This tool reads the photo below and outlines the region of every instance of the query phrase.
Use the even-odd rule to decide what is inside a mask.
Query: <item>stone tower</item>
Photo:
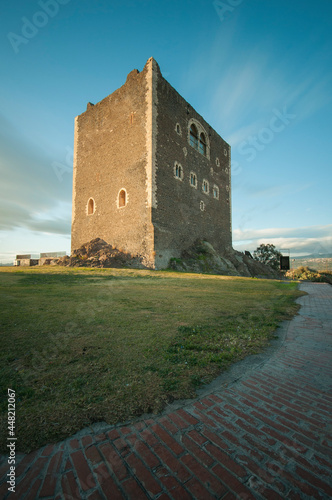
[[[231,222],[230,147],[163,77],[156,61],[151,57],[141,72],[134,70],[129,73],[123,86],[95,105],[88,103],[86,112],[75,118],[72,232],[72,250],[93,239],[99,237],[116,247],[141,258],[146,266],[157,269],[166,268],[171,257],[177,257],[198,238],[208,241],[220,254],[231,247]]]

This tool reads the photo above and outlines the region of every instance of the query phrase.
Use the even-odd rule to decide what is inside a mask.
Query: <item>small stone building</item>
[[[72,232],[72,251],[88,241],[98,237],[121,250],[140,257],[147,267],[158,269],[167,267],[170,258],[177,257],[197,239],[207,240],[220,254],[231,248],[231,218],[230,147],[163,77],[156,61],[151,57],[141,72],[134,70],[129,73],[123,86],[95,105],[88,103],[87,110],[75,119]]]
[[[24,255],[16,255],[16,257],[14,261],[14,266],[33,266],[38,265],[38,259],[33,259],[31,255],[32,254],[26,254]]]

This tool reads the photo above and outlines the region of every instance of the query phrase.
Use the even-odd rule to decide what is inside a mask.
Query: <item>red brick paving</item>
[[[17,456],[17,470],[16,493],[9,493],[6,484],[6,457],[2,457],[0,495],[4,499],[31,500],[42,498],[47,500],[150,499],[158,500],[261,499],[332,499],[331,471],[332,467],[331,445],[332,441],[331,423],[332,407],[331,378],[332,310],[332,287],[328,285],[305,283],[300,288],[309,293],[298,301],[303,305],[300,314],[282,327],[287,330],[283,343],[253,369],[221,386],[213,386],[212,392],[178,409],[176,404],[162,415],[124,425],[91,427],[61,443],[46,446],[33,454]]]

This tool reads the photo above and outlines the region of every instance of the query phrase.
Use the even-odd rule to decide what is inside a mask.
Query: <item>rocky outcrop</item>
[[[183,252],[180,259],[171,259],[170,264],[170,268],[178,271],[200,273],[215,274],[235,276],[255,277],[266,278],[277,278],[279,274],[270,267],[255,260],[251,257],[240,252],[230,249],[220,256],[209,242],[197,240],[190,248]]]
[[[142,259],[138,256],[133,256],[110,245],[100,238],[96,238],[84,244],[78,249],[74,250],[71,257],[66,256],[58,259],[57,264],[60,265],[74,267],[87,267],[110,268],[131,268],[142,269],[146,268],[142,263]]]
[[[192,246],[183,252],[180,259],[174,258],[170,260],[169,268],[176,271],[234,276],[238,276],[268,278],[277,278],[278,274],[272,268],[257,261],[251,257],[240,252],[230,249],[222,255],[216,252],[212,245],[206,241],[197,240]],[[73,251],[71,257],[65,256],[45,263],[49,264],[74,267],[120,268],[147,269],[142,263],[142,258],[138,256],[133,256],[110,245],[99,237],[84,244],[78,249]]]

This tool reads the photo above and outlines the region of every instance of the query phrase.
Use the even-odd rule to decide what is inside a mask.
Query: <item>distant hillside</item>
[[[305,266],[318,271],[332,271],[332,254],[326,254],[318,256],[313,255],[298,257],[291,257],[291,268],[297,268],[301,266]]]
[[[325,254],[311,254],[299,257],[294,257],[294,259],[300,259],[298,260],[307,259],[327,259],[332,258],[332,253],[327,253]]]

